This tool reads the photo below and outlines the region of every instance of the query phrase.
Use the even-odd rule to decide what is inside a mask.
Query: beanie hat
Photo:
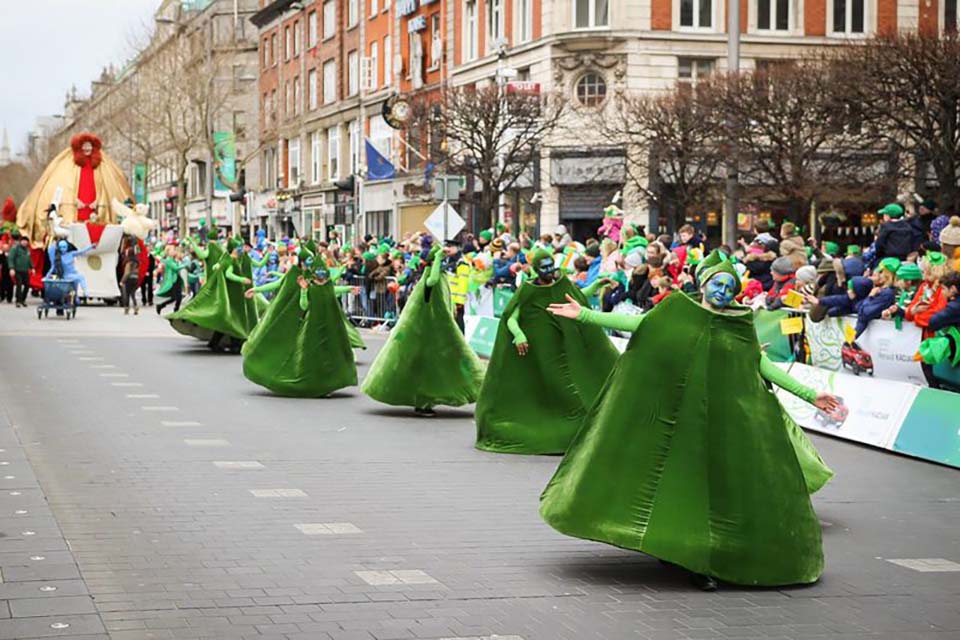
[[[941,245],[960,246],[960,216],[952,216],[949,220],[949,225],[940,231],[939,238],[938,238]]]
[[[502,251],[505,245],[503,239],[498,237],[490,243],[490,247],[492,251]]]
[[[936,251],[928,251],[924,257],[925,264],[931,266],[938,266],[943,265],[946,261],[946,257],[943,253]]]
[[[846,248],[846,252],[847,256],[861,255],[861,247],[858,245],[848,245]]]
[[[862,276],[865,271],[865,266],[862,260],[858,257],[848,257],[842,261],[843,271],[847,278],[850,278],[858,276]]]
[[[838,243],[831,241],[825,241],[824,246],[826,253],[832,256],[838,256],[840,249]]]
[[[715,249],[704,259],[698,265],[696,271],[696,278],[698,283],[702,286],[718,273],[727,273],[733,276],[735,280],[735,295],[739,294],[742,289],[742,284],[739,275],[733,265],[719,249]]]
[[[376,254],[373,252],[368,250],[362,254],[363,259],[368,261],[377,259],[376,258]]]
[[[901,265],[901,261],[897,258],[892,257],[888,257],[881,260],[878,266],[878,270],[886,270],[892,274],[896,274],[899,269]]]
[[[888,216],[894,219],[901,218],[904,214],[904,210],[903,206],[897,203],[890,203],[877,211],[878,214],[882,216]]]
[[[767,233],[761,233],[756,236],[754,242],[759,244],[769,249],[776,244],[776,241],[771,234]]]
[[[857,299],[862,299],[867,297],[873,288],[873,283],[871,279],[863,276],[858,276],[848,280],[848,288],[854,292]]]
[[[918,280],[922,280],[923,277],[920,268],[915,263],[907,262],[902,264],[896,273],[896,277],[901,280],[909,281]]]
[[[807,283],[813,283],[816,279],[817,272],[816,268],[811,265],[805,265],[796,270],[796,278],[798,282]]]
[[[635,236],[624,242],[624,251],[628,254],[638,249],[644,248],[648,246],[648,242],[646,238],[641,236]]]
[[[639,267],[644,264],[645,256],[642,252],[638,251],[633,252],[628,254],[624,260],[626,266],[634,269]]]
[[[493,233],[490,229],[485,229],[478,234],[479,238],[485,242],[489,243],[493,237]]]
[[[788,276],[795,273],[796,269],[792,260],[786,257],[780,257],[773,261],[770,269],[777,275],[784,276]]]

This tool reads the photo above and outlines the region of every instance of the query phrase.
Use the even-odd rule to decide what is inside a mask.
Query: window
[[[300,180],[300,142],[299,138],[292,138],[287,141],[288,149],[288,164],[289,168],[288,175],[289,179],[287,184],[291,187],[296,188]]]
[[[353,50],[348,53],[348,96],[353,96],[357,94],[359,90],[359,57],[357,51]]]
[[[833,0],[833,23],[832,32],[835,34],[844,34],[848,35],[865,33],[866,8],[865,4],[866,0]]]
[[[465,62],[475,60],[478,56],[477,6],[476,0],[466,0],[464,7],[464,17],[463,26],[464,30],[462,55]]]
[[[284,107],[283,111],[284,113],[284,117],[288,117],[291,113],[292,109],[292,86],[290,81],[288,80],[285,84]]]
[[[369,74],[370,74],[368,89],[371,90],[376,90],[379,86],[379,43],[375,41],[370,44]]]
[[[321,142],[321,133],[318,129],[311,134],[311,146],[310,150],[311,164],[311,180],[312,184],[319,184],[321,177],[321,155],[322,151]]]
[[[757,7],[757,28],[760,30],[783,31],[789,31],[791,27],[790,4],[790,0],[758,0]]]
[[[533,16],[532,14],[533,0],[519,0],[518,23],[518,42],[526,42],[532,39],[532,30]]]
[[[383,82],[383,86],[389,86],[392,81],[392,60],[393,56],[391,46],[391,38],[389,34],[383,38],[383,65],[384,69]]]
[[[326,40],[334,37],[336,30],[336,9],[335,0],[326,0],[323,5],[323,39]]]
[[[357,25],[359,16],[359,0],[347,0],[348,10],[348,28],[351,28]]]
[[[678,58],[678,76],[679,82],[683,85],[694,86],[699,79],[709,76],[715,70],[715,60],[711,59],[683,58]]]
[[[309,110],[315,110],[318,106],[317,70],[310,70],[308,73],[308,88],[307,86],[308,94],[308,106]]]
[[[956,34],[958,31],[958,0],[944,0],[943,5],[944,9],[943,32],[951,34]]]
[[[383,10],[386,11],[388,10],[391,4],[391,0],[383,0]]]
[[[293,56],[295,57],[300,54],[301,42],[301,25],[299,20],[294,23],[293,32]]]
[[[687,28],[711,28],[713,25],[713,11],[712,0],[680,0],[680,26]]]
[[[265,68],[269,66],[269,38],[264,38],[262,49],[261,67]]]
[[[442,60],[443,48],[442,36],[440,26],[440,14],[436,13],[431,16],[431,35],[430,58],[430,69],[439,69]]]
[[[333,59],[326,61],[323,65],[323,104],[328,104],[333,103],[336,99],[336,63]]]
[[[353,120],[348,123],[349,141],[350,164],[349,165],[351,174],[358,172],[360,155],[360,129],[358,120]]]
[[[277,57],[277,34],[275,33],[271,35],[270,50],[270,62],[271,66],[276,63]]]
[[[300,110],[301,98],[301,80],[299,75],[294,77],[293,82],[293,108],[292,110],[294,115],[298,114]]]
[[[370,0],[370,17],[372,18],[377,16],[379,10],[378,5],[378,0]]]
[[[503,0],[486,0],[486,9],[487,23],[486,27],[487,39],[487,47],[489,51],[494,51],[498,45],[498,41],[503,39]]]
[[[288,25],[284,30],[284,59],[289,60],[291,56],[291,30]]]
[[[318,42],[318,14],[314,11],[309,14],[307,22],[308,34],[308,48],[312,48],[316,46]]]
[[[339,176],[339,130],[337,126],[327,129],[328,151],[328,180],[337,180]]]
[[[587,28],[604,27],[608,26],[609,20],[609,0],[574,0],[575,22],[575,28]],[[708,2],[711,0],[700,0]]]
[[[584,106],[589,107],[596,107],[602,104],[605,100],[607,92],[607,86],[604,78],[600,73],[590,71],[580,77],[576,83],[576,96],[579,103]]]

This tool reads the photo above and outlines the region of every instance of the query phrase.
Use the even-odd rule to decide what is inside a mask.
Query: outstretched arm
[[[645,316],[597,312],[583,307],[571,296],[567,293],[566,297],[567,303],[549,305],[547,310],[554,315],[609,329],[632,332],[636,331]]]
[[[262,293],[271,292],[279,289],[282,284],[282,280],[275,280],[252,288],[247,291],[252,291],[255,293]]]
[[[203,247],[196,242],[192,237],[188,236],[185,239],[185,241],[199,258],[203,260],[207,259],[209,254],[209,250],[207,248]]]
[[[604,275],[602,274],[590,284],[582,288],[581,291],[585,297],[589,298],[597,294],[598,291],[609,283],[609,279]]]
[[[512,312],[507,319],[507,327],[513,337],[513,343],[521,356],[526,355],[529,349],[528,339],[522,330],[519,325],[520,310],[518,305]]]
[[[258,268],[262,267],[267,264],[268,254],[264,252],[259,260],[255,259],[251,256],[250,258],[252,263],[254,267]]]
[[[242,284],[249,284],[251,283],[249,279],[238,275],[234,272],[233,264],[229,264],[224,275],[230,281]]]
[[[309,302],[308,287],[301,287],[299,295],[299,306],[301,310],[305,312],[309,309]]]
[[[817,399],[817,392],[813,389],[804,385],[791,376],[784,370],[774,364],[765,354],[761,354],[760,363],[760,374],[767,381],[812,404]]]
[[[350,293],[354,291],[355,287],[347,285],[338,285],[334,287],[334,292],[336,296],[339,296]]]

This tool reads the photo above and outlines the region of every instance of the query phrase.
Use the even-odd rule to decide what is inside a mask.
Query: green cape
[[[213,266],[219,262],[225,252],[222,246],[217,241],[211,241],[206,244],[207,258],[203,260],[206,277],[209,278],[212,271]]]
[[[416,285],[386,343],[379,353],[364,380],[361,390],[375,400],[391,405],[421,408],[439,405],[458,406],[475,402],[483,376],[483,369],[476,355],[466,342],[454,319],[447,278],[441,274],[438,284],[430,289],[425,285],[428,277],[426,273]]]
[[[342,305],[339,305],[341,310],[340,313],[352,348],[365,350],[367,347],[357,327],[352,322],[351,323],[343,310]]]
[[[655,307],[641,323],[541,498],[541,515],[552,527],[565,534],[641,551],[694,572],[741,585],[774,586],[817,581],[823,568],[820,526],[809,497],[807,484],[783,418],[784,410],[759,373],[760,350],[750,311],[723,315],[704,308],[686,295],[674,294]]]
[[[179,311],[167,316],[173,328],[184,335],[189,335],[208,342],[216,332],[239,340],[245,340],[258,322],[258,305],[255,300],[244,298],[245,285],[227,280],[225,273],[229,265],[233,263],[235,275],[252,279],[250,258],[245,254],[238,260],[234,260],[230,254],[225,252],[217,264],[218,268],[213,269],[206,283],[190,301]]]
[[[299,306],[301,288],[296,281],[302,271],[294,265],[284,276],[283,281],[266,313],[252,332],[243,347],[243,372],[245,377],[279,395],[298,397],[321,397],[339,389],[357,384],[357,371],[347,332],[341,319],[342,313],[331,282],[320,285],[311,284],[308,289],[309,308],[304,313]]]
[[[581,291],[566,278],[560,278],[548,287],[527,282],[518,289],[504,310],[476,409],[477,448],[497,452],[531,454],[562,454],[573,439],[618,357],[617,351],[602,328],[573,322],[552,315],[545,310],[550,303],[564,303],[567,293],[584,306],[589,306]],[[529,352],[524,357],[518,354],[506,321],[516,308],[520,310],[519,323],[529,342]]]

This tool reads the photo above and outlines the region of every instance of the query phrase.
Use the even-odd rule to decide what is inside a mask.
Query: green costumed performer
[[[205,246],[203,246],[193,238],[189,236],[184,240],[197,256],[204,263],[204,281],[209,280],[214,266],[218,263],[224,254],[224,250],[217,241],[218,233],[217,227],[214,224],[207,232],[207,240]],[[201,223],[206,222],[201,219]]]
[[[841,408],[838,398],[804,387],[762,355],[750,309],[732,303],[741,286],[732,264],[716,250],[697,268],[703,301],[676,292],[641,317],[584,310],[574,299],[550,307],[550,313],[582,323],[635,332],[542,497],[540,511],[546,522],[564,534],[640,551],[690,570],[701,589],[714,590],[718,580],[741,585],[774,586],[815,582],[824,569],[820,525],[809,498],[810,488],[782,407],[771,388],[772,383],[835,415]]]
[[[357,384],[357,371],[338,296],[355,289],[351,287],[334,287],[327,266],[312,257],[309,251],[302,249],[299,255],[300,265],[292,266],[280,280],[249,289],[245,292],[248,298],[263,292],[272,291],[277,292],[266,313],[243,346],[243,372],[245,377],[279,395],[295,397],[322,397],[340,389]]]
[[[537,277],[521,285],[504,309],[490,360],[476,409],[477,448],[495,452],[526,454],[562,454],[576,434],[619,354],[601,327],[565,322],[547,312],[549,304],[563,302],[568,295],[586,307],[587,301],[608,280],[600,278],[587,288],[579,289],[566,277],[558,278],[553,256],[539,248],[530,260]]]
[[[237,352],[257,323],[259,316],[259,307],[256,301],[245,297],[245,291],[252,282],[251,264],[240,240],[232,238],[228,242],[227,251],[212,268],[207,282],[182,310],[166,316],[174,329],[185,335],[189,335],[208,342],[209,347],[216,351],[227,349]]]
[[[431,265],[429,271],[416,285],[386,343],[379,353],[364,380],[361,390],[375,400],[389,405],[413,407],[419,415],[431,416],[435,405],[460,406],[476,401],[483,374],[482,367],[476,355],[466,342],[454,319],[449,285],[442,272],[442,256],[439,243],[434,243],[429,255]]]
[[[181,272],[187,265],[186,261],[182,262],[177,258],[177,249],[173,244],[165,247],[160,246],[155,252],[155,257],[158,263],[163,267],[162,279],[155,292],[156,312],[158,316],[167,305],[174,304],[174,312],[179,311],[183,296],[183,277]]]

